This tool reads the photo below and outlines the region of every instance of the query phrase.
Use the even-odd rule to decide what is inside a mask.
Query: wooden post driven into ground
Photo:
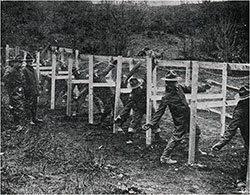
[[[75,66],[78,70],[79,66],[79,50],[75,50]]]
[[[93,72],[94,60],[93,55],[89,55],[89,98],[88,96],[89,100],[89,123],[92,124],[93,124]]]
[[[5,49],[6,53],[6,57],[5,61],[6,59],[5,63],[6,61],[6,66],[10,65],[9,64],[9,60],[10,56],[9,57],[10,52],[9,54],[10,49],[8,44],[7,44]]]
[[[199,67],[197,63],[194,62],[192,65],[192,84],[191,99],[191,103],[190,122],[190,127],[189,146],[189,151],[188,160],[188,164],[193,164],[195,161],[195,151],[196,133],[196,128],[197,110],[197,100],[198,82],[198,71]]]
[[[114,115],[114,121],[115,119],[118,114],[118,110],[120,97],[121,84],[121,80],[122,64],[122,56],[118,56],[117,68],[116,77],[116,83],[115,87],[116,85],[115,94],[115,98]],[[113,128],[113,133],[117,133],[116,125],[114,123]]]
[[[55,109],[55,89],[56,73],[56,55],[54,49],[52,52],[52,68],[51,83],[51,109]]]
[[[40,84],[40,52],[36,52],[36,72],[38,81]],[[40,98],[38,96],[37,100],[39,104],[39,102]]]
[[[186,66],[185,83],[185,85],[188,86],[190,85],[191,79],[191,73],[192,61],[189,62],[191,63]]]
[[[152,102],[151,98],[152,84],[152,60],[147,55],[146,59],[147,75],[147,98],[146,119],[146,123],[149,123],[151,120]],[[151,145],[151,137],[152,131],[150,127],[149,130],[146,131],[146,145]]]
[[[72,67],[73,61],[71,55],[70,56],[68,59],[68,75],[67,90],[67,105],[66,114],[67,116],[71,116],[71,107],[72,91]]]
[[[227,64],[223,64],[222,75],[222,95],[223,99],[222,97],[223,104],[221,110],[221,136],[223,136],[225,131],[226,125],[226,98],[227,82]]]
[[[246,184],[246,188],[247,194],[250,194],[250,138],[249,141],[249,149],[248,158],[247,173]]]
[[[153,71],[153,87],[154,85],[153,90],[153,95],[155,95],[156,97],[157,93],[157,66],[156,66]],[[155,100],[153,100],[153,107],[156,111],[157,107],[157,101]]]

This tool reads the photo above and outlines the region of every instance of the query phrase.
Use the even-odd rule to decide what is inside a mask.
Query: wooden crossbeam
[[[221,115],[221,111],[211,108],[209,108],[208,111]],[[232,119],[232,115],[231,115],[228,113],[227,113],[224,115],[228,118]]]
[[[238,92],[239,88],[233,86],[227,85],[226,86],[227,88],[232,90]],[[213,80],[210,80],[208,81],[215,85],[222,86],[223,86],[223,84]]]

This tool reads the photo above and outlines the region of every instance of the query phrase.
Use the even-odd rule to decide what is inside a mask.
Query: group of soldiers
[[[178,83],[182,79],[177,76],[176,72],[172,70],[167,71],[165,77],[161,79],[165,82],[165,93],[161,100],[157,111],[153,110],[153,114],[149,123],[142,126],[141,122],[143,117],[146,113],[146,91],[147,87],[146,76],[146,65],[140,61],[134,61],[134,66],[123,78],[121,88],[128,87],[132,90],[129,95],[125,94],[121,95],[121,100],[123,104],[123,108],[113,122],[117,124],[118,132],[124,132],[123,125],[130,117],[132,112],[131,120],[127,132],[126,144],[133,144],[135,133],[142,130],[152,129],[155,142],[164,142],[160,135],[161,130],[159,124],[159,122],[163,115],[167,107],[168,107],[173,119],[174,129],[160,158],[160,162],[171,165],[178,162],[171,158],[174,149],[180,144],[184,144],[190,127],[190,109],[185,97],[185,93],[191,93],[191,87]],[[38,81],[34,70],[31,65],[33,59],[31,56],[26,59],[26,66],[22,69],[22,60],[18,55],[14,60],[10,61],[12,65],[6,72],[3,78],[6,84],[10,99],[10,105],[16,125],[21,125],[22,113],[25,109],[27,118],[33,123],[41,122],[36,117],[37,99],[38,93]],[[211,147],[211,150],[218,151],[231,140],[239,128],[244,141],[245,152],[245,156],[240,169],[237,181],[238,185],[244,185],[246,178],[248,158],[249,144],[249,85],[245,85],[239,89],[239,101],[234,111],[233,118],[225,132],[218,143]],[[104,87],[99,88],[95,88],[93,93],[94,97],[94,102],[101,112],[101,118],[98,124],[103,123],[107,116],[111,114],[114,107],[114,101],[115,93],[112,88]],[[79,111],[79,107],[84,103],[88,94],[88,84],[78,84],[79,94],[73,98],[73,116]],[[105,78],[109,72],[115,68],[117,64],[116,60],[111,59],[108,64],[104,69],[95,69],[94,76],[94,82],[107,82]],[[146,48],[140,52],[140,56],[150,56],[152,60],[152,71],[158,63],[157,58],[154,51]],[[199,149],[199,143],[201,131],[198,125],[196,125],[196,141],[195,145],[196,151],[196,155],[207,155],[207,153]],[[75,79],[83,79],[84,76],[81,71],[74,67],[73,72]],[[198,87],[198,92],[204,92],[211,87],[209,83],[205,83]]]
[[[32,55],[29,52],[24,60],[24,55],[19,54],[9,61],[9,65],[6,70],[4,74],[2,79],[5,84],[8,93],[9,99],[9,108],[14,120],[15,129],[20,132],[27,123],[32,125],[43,122],[37,118],[37,99],[39,95],[39,82],[35,71],[32,65],[33,59]]]

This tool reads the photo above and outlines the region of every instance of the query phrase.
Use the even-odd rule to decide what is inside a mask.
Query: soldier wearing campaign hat
[[[9,65],[6,70],[3,76],[3,80],[7,89],[8,94],[9,98],[9,105],[10,111],[13,117],[15,126],[16,126],[16,130],[19,131],[23,129],[24,122],[23,118],[24,114],[24,76],[22,72],[22,60],[21,56],[16,56],[16,57],[10,60],[9,61]]]
[[[245,155],[245,157],[241,165],[240,169],[238,173],[238,177],[236,182],[238,187],[246,186],[245,185],[247,170],[248,159],[249,145],[249,85],[245,85],[240,88],[238,94],[239,94],[237,106],[235,108],[233,113],[233,117],[230,123],[223,136],[221,137],[219,142],[215,144],[212,148],[213,151],[217,151],[221,149],[223,147],[233,138],[236,133],[239,127],[240,131],[242,137],[244,141]]]
[[[24,86],[25,104],[26,117],[30,122],[30,124],[35,124],[43,121],[37,118],[37,107],[39,92],[39,83],[36,72],[32,65],[32,63],[34,60],[33,56],[29,53],[26,55],[26,59],[23,60],[27,63],[26,64],[22,71],[23,71],[24,77]]]
[[[189,106],[185,97],[185,93],[191,93],[191,87],[179,84],[178,81],[182,80],[174,71],[170,70],[166,74],[162,80],[164,80],[166,84],[165,94],[162,98],[158,110],[153,115],[151,120],[149,124],[144,125],[144,129],[152,128],[153,129],[158,128],[159,122],[165,111],[168,106],[172,116],[175,127],[173,134],[164,150],[162,155],[160,159],[161,163],[172,164],[178,163],[176,160],[171,159],[171,155],[175,147],[179,145],[184,137],[185,134],[189,132],[190,118],[190,110]],[[206,153],[198,149],[198,144],[200,136],[200,130],[198,126],[196,126],[196,154],[206,155]],[[207,84],[201,87],[198,87],[198,92],[204,92],[211,87]]]

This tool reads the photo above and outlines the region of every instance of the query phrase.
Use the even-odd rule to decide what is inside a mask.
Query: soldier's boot
[[[195,155],[198,156],[204,156],[208,155],[208,154],[200,149],[199,150],[199,145],[200,137],[198,136],[196,137],[195,148]]]
[[[166,147],[163,152],[162,156],[160,158],[160,162],[164,164],[175,164],[178,162],[175,160],[171,159],[171,154],[176,146],[178,145],[178,143],[175,139],[171,138],[168,143]]]

